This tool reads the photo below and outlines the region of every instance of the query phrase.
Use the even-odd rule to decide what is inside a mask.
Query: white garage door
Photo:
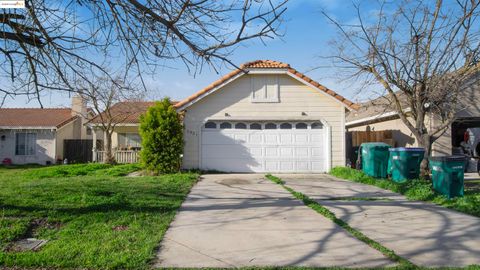
[[[263,123],[257,122],[207,122],[202,129],[201,164],[203,169],[231,172],[326,172],[326,157],[327,149],[325,143],[325,130],[321,122],[267,122]]]

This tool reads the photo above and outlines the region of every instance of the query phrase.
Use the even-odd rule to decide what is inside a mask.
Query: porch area
[[[111,147],[113,156],[116,162],[120,164],[132,163],[136,163],[140,161],[141,138],[139,134],[137,125],[119,125],[114,128],[112,136]],[[100,128],[97,126],[92,128],[94,129],[93,135],[94,139],[100,138],[101,143],[92,148],[93,156],[93,162],[104,163],[106,158],[105,144],[106,138],[106,133]]]
[[[140,151],[138,150],[112,150],[113,155],[116,162],[121,164],[132,163],[138,163],[140,160]],[[93,154],[94,162],[105,163],[106,151],[96,151],[94,150]]]

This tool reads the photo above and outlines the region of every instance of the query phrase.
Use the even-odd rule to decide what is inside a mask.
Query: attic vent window
[[[279,102],[279,80],[278,75],[251,75],[251,101],[259,103],[274,103]]]

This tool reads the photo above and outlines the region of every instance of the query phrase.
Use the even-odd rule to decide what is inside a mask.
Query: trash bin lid
[[[390,148],[389,151],[402,151],[419,152],[425,152],[425,149],[424,148],[416,147],[398,147],[396,148]]]
[[[460,156],[456,155],[458,156],[441,156],[429,157],[430,162],[431,161],[444,162],[464,162],[466,158],[464,157],[466,156]]]
[[[391,146],[385,143],[381,142],[372,142],[370,143],[362,143],[361,146],[362,149],[381,148],[391,148]]]

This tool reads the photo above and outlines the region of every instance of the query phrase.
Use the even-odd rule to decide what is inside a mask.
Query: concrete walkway
[[[391,266],[395,265],[380,253],[351,236],[332,222],[302,204],[281,187],[263,178],[263,175],[239,175],[226,174],[222,175],[205,175],[192,190],[166,234],[161,244],[155,267],[231,267],[254,266],[314,266],[371,267]]]
[[[418,265],[425,266],[465,266],[475,264],[480,264],[480,219],[438,206],[429,203],[408,201],[404,196],[371,186],[338,179],[327,175],[279,175],[288,186],[299,192],[303,193],[325,206],[337,215],[337,217],[347,222],[353,227],[361,231],[366,235],[393,250],[399,255]],[[374,198],[378,200],[347,200],[353,197]]]

